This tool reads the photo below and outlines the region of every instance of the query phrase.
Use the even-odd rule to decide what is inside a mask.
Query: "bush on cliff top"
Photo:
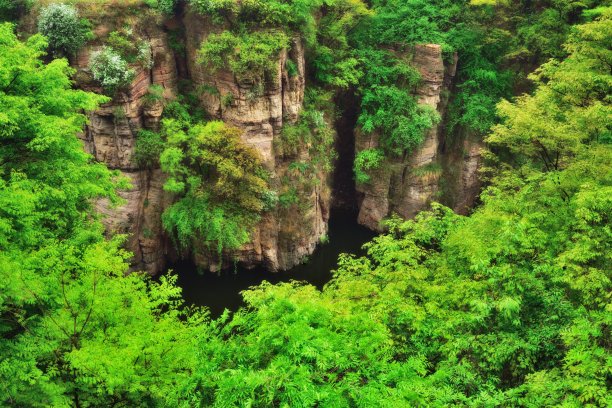
[[[73,55],[80,49],[91,36],[88,20],[84,19],[80,19],[75,6],[58,3],[42,8],[39,18],[38,25],[38,29],[40,33],[47,37],[50,49],[56,55]]]
[[[177,2],[176,0],[145,0],[145,3],[149,6],[156,9],[165,14],[169,14],[173,13],[175,7]]]
[[[203,44],[200,50],[199,62],[208,66],[213,70],[227,68],[239,78],[259,82],[278,73],[278,56],[281,51],[289,46],[289,37],[281,31],[269,31],[247,32],[236,34],[230,31],[225,31],[220,34],[211,34]]]
[[[113,93],[130,83],[134,77],[135,73],[129,66],[127,62],[116,52],[110,47],[105,47],[100,50],[92,54],[89,67],[95,80],[97,80],[108,93]]]

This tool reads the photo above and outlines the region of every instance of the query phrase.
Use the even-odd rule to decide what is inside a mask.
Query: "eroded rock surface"
[[[151,85],[163,87],[164,98],[170,99],[178,95],[178,83],[182,80],[190,81],[198,93],[202,106],[212,118],[217,118],[243,130],[243,140],[257,149],[271,175],[271,188],[278,188],[289,173],[291,162],[306,162],[310,160],[308,148],[304,147],[291,157],[284,156],[276,147],[283,125],[296,122],[303,105],[306,78],[304,49],[300,38],[293,39],[290,49],[279,54],[277,75],[260,84],[238,79],[231,72],[222,70],[211,72],[198,62],[198,50],[203,40],[213,32],[214,25],[204,17],[188,11],[183,16],[165,22],[148,16],[130,15],[130,22],[151,45],[152,68],[135,67],[136,75],[131,85],[90,115],[90,121],[82,136],[87,150],[98,160],[117,170],[131,181],[133,189],[119,192],[126,202],[118,207],[112,207],[104,200],[96,204],[109,232],[128,234],[127,249],[133,252],[132,267],[155,275],[163,270],[170,255],[176,255],[161,223],[161,214],[172,202],[172,197],[163,191],[164,176],[160,169],[141,168],[132,158],[140,129],[158,130],[163,112],[163,104],[146,97]],[[239,250],[219,256],[216,252],[201,249],[190,254],[198,266],[212,270],[238,262],[248,267],[262,265],[271,270],[287,269],[299,263],[314,251],[318,242],[327,234],[331,197],[330,172],[319,170],[313,183],[303,185],[299,205],[286,208],[281,206],[265,214],[253,232],[251,242]],[[359,223],[378,231],[381,219],[394,212],[410,218],[426,206],[438,194],[440,173],[436,168],[440,139],[440,125],[428,132],[422,145],[410,155],[390,160],[372,176],[372,182],[358,187],[361,198],[359,205]],[[455,72],[456,59],[445,65],[439,45],[415,46],[413,63],[424,79],[418,91],[419,102],[434,107],[443,115],[446,104],[446,95]],[[472,191],[479,188],[476,175],[480,156],[476,147],[469,144],[460,182],[468,192],[457,200],[457,208],[468,208],[472,203]],[[81,51],[71,64],[77,68],[77,83],[81,88],[101,92],[87,68],[92,54],[104,44],[94,42]],[[120,8],[106,8],[93,19],[96,36],[103,38],[118,27],[125,15]],[[378,146],[378,134],[365,135],[356,131],[355,151]],[[184,54],[180,55],[170,47],[169,30],[184,32]],[[288,58],[293,61],[298,72],[290,75],[286,68]]]
[[[163,87],[165,98],[170,98],[177,94],[177,81],[176,68],[173,54],[168,44],[167,36],[160,26],[148,26],[145,31],[146,38],[151,45],[152,68],[144,68],[135,65],[136,74],[134,80],[127,89],[119,93],[109,102],[90,114],[89,122],[82,136],[87,151],[110,168],[118,171],[132,183],[132,189],[118,192],[125,202],[117,207],[112,207],[104,200],[97,203],[96,207],[103,216],[103,222],[110,233],[128,234],[126,248],[134,254],[132,261],[133,269],[144,270],[153,274],[160,272],[165,267],[169,245],[161,224],[161,213],[170,203],[171,198],[163,190],[164,176],[159,169],[141,169],[133,158],[138,132],[142,129],[157,130],[164,106],[159,102],[152,102],[144,98],[153,84]],[[101,45],[94,44],[82,50],[72,64],[78,69],[77,77],[80,87],[97,92],[103,92],[92,79],[88,69],[89,58]],[[101,32],[110,30],[102,23],[95,30]]]
[[[410,218],[423,209],[436,197],[441,172],[437,163],[442,124],[438,124],[429,131],[420,147],[410,154],[403,157],[388,158],[382,166],[371,175],[371,181],[357,186],[357,190],[361,195],[358,219],[359,223],[377,231],[381,231],[380,221],[394,212],[405,218]],[[443,62],[441,46],[433,44],[414,46],[413,66],[421,73],[422,83],[417,92],[418,102],[436,108],[442,117],[446,107],[449,89],[456,70],[457,56],[449,63]],[[379,137],[378,133],[366,134],[356,131],[356,151],[379,147]]]
[[[481,138],[464,129],[462,129],[453,135],[453,139],[447,139],[442,146],[440,154],[441,154],[444,173],[444,192],[441,202],[450,207],[457,213],[465,215],[469,213],[475,206],[481,190],[482,184],[479,170],[483,161],[482,152],[484,148],[484,144]]]
[[[117,170],[131,181],[132,189],[119,192],[126,202],[118,207],[110,207],[108,202],[100,201],[97,206],[108,232],[128,234],[127,249],[134,253],[132,261],[133,269],[143,269],[153,274],[163,271],[169,254],[173,253],[172,246],[161,225],[161,213],[172,203],[172,197],[163,192],[164,174],[158,169],[141,169],[133,158],[138,132],[142,129],[158,130],[163,108],[161,103],[147,100],[146,95],[151,85],[160,85],[164,90],[164,98],[171,98],[176,95],[179,78],[175,55],[169,44],[168,36],[161,23],[139,27],[151,44],[154,65],[150,69],[134,66],[136,76],[129,87],[115,96],[113,100],[91,114],[90,121],[83,134],[86,150],[113,169]],[[284,123],[295,123],[303,104],[305,82],[305,64],[303,47],[299,39],[294,40],[290,49],[281,53],[278,59],[278,75],[263,86],[239,81],[231,72],[221,70],[213,73],[197,62],[198,50],[202,42],[210,33],[213,26],[206,18],[195,14],[187,13],[182,21],[171,24],[184,25],[186,50],[180,72],[199,89],[214,89],[218,92],[199,92],[202,105],[211,117],[220,119],[243,130],[243,140],[257,149],[270,173],[273,187],[286,174],[291,161],[276,153],[274,141],[279,136]],[[198,266],[214,270],[238,261],[248,267],[263,265],[271,270],[287,269],[299,263],[313,252],[321,237],[327,233],[330,199],[329,174],[319,174],[319,182],[303,198],[298,210],[281,208],[264,214],[261,221],[253,232],[251,242],[238,251],[224,254],[222,259],[215,253],[205,250],[194,251],[192,256]],[[84,89],[101,92],[87,69],[90,57],[103,44],[92,44],[82,50],[72,63],[77,69],[78,85]],[[106,25],[106,19],[99,18],[93,30],[102,38],[115,28]],[[289,75],[285,68],[288,57],[296,63],[297,75]],[[301,151],[297,153],[301,161],[308,161],[308,151]]]
[[[200,98],[203,106],[212,117],[220,119],[243,130],[243,141],[256,148],[261,155],[264,165],[271,173],[270,183],[274,187],[287,172],[292,160],[275,151],[275,141],[280,135],[283,124],[296,122],[303,103],[305,87],[305,60],[304,49],[300,39],[294,39],[289,50],[279,54],[277,75],[267,80],[265,84],[242,81],[229,71],[219,70],[213,73],[197,61],[200,45],[211,32],[211,25],[206,18],[194,13],[187,13],[185,21],[187,60],[188,70],[195,87],[214,91],[202,92]],[[327,232],[330,202],[329,174],[318,174],[319,181],[303,199],[298,209],[277,209],[264,215],[252,235],[252,241],[240,250],[226,255],[220,263],[217,254],[201,252],[194,256],[197,265],[214,270],[222,263],[239,262],[248,267],[262,265],[271,270],[284,270],[296,265],[313,252],[318,242]],[[286,62],[289,57],[297,66],[297,74],[291,76],[286,69]],[[304,150],[297,153],[301,161],[309,162],[308,151]]]

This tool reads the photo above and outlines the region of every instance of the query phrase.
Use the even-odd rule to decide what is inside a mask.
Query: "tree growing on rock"
[[[77,10],[75,6],[59,3],[42,8],[38,22],[38,31],[47,38],[51,52],[56,56],[63,56],[74,55],[85,43],[92,36],[89,26],[89,22],[85,19],[80,18]]]

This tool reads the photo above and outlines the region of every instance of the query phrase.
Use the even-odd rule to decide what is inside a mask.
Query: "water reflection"
[[[288,271],[272,273],[261,268],[251,269],[238,268],[224,271],[218,274],[209,272],[199,273],[193,264],[189,262],[182,262],[171,266],[178,274],[178,284],[182,287],[185,300],[190,303],[209,307],[213,317],[220,315],[224,309],[236,310],[243,304],[240,292],[265,280],[272,283],[285,282],[292,280],[306,281],[320,288],[331,279],[331,271],[337,267],[337,260],[340,253],[362,254],[361,246],[375,236],[373,232],[357,224],[355,213],[342,210],[335,210],[331,213],[329,229],[329,242],[319,246],[306,263],[295,267]]]

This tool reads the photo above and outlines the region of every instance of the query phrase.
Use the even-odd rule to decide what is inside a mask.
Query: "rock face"
[[[169,246],[161,225],[161,213],[170,204],[170,198],[163,191],[164,176],[159,169],[141,169],[133,159],[133,155],[138,133],[141,129],[157,130],[163,109],[162,103],[148,101],[146,96],[150,87],[156,85],[162,87],[166,99],[176,95],[177,81],[175,61],[165,33],[157,26],[148,26],[143,32],[146,40],[151,44],[152,62],[151,68],[133,67],[136,71],[135,79],[125,91],[120,93],[111,101],[90,114],[89,122],[82,136],[86,148],[98,161],[103,162],[110,168],[116,170],[131,182],[132,189],[118,192],[125,202],[117,207],[111,207],[107,201],[101,201],[96,204],[107,230],[112,233],[128,234],[127,249],[133,253],[132,267],[137,270],[145,270],[152,274],[159,273],[165,266]],[[78,69],[76,77],[81,88],[101,92],[89,74],[88,65],[90,57],[101,46],[94,44],[82,50],[72,64]],[[95,28],[98,33],[111,30],[103,22]]]
[[[482,163],[482,152],[484,145],[480,138],[463,129],[461,129],[454,134],[452,139],[449,137],[441,147],[440,152],[442,159],[444,179],[444,193],[441,198],[441,202],[450,207],[457,213],[465,215],[475,206],[481,189],[481,180],[478,173]]]
[[[126,248],[135,254],[132,260],[133,268],[155,274],[163,270],[169,256],[175,256],[172,246],[162,227],[161,214],[172,202],[172,197],[163,192],[164,176],[160,169],[142,169],[132,158],[140,129],[158,130],[164,106],[159,102],[151,102],[146,96],[150,86],[155,85],[163,87],[165,99],[177,95],[177,82],[182,79],[191,81],[196,89],[217,89],[214,93],[200,92],[200,99],[203,107],[211,117],[220,119],[243,130],[243,140],[257,149],[270,175],[273,188],[287,172],[291,162],[275,152],[275,138],[279,137],[283,123],[295,123],[303,103],[305,83],[305,66],[303,45],[299,39],[294,40],[290,49],[281,53],[278,59],[278,75],[262,85],[240,82],[228,71],[208,72],[197,60],[197,52],[202,42],[210,33],[213,25],[203,17],[187,12],[183,21],[171,21],[169,24],[183,26],[185,34],[185,60],[178,59],[169,45],[168,35],[159,21],[154,25],[144,25],[153,20],[132,16],[131,25],[136,21],[136,28],[151,45],[153,63],[151,69],[134,66],[136,75],[130,86],[116,95],[113,100],[91,114],[89,123],[82,136],[87,151],[130,180],[133,188],[119,193],[125,202],[117,207],[112,207],[105,200],[96,204],[108,232],[128,234]],[[252,241],[238,251],[226,254],[220,261],[217,254],[200,251],[191,255],[199,267],[213,270],[238,262],[248,267],[262,265],[271,270],[287,269],[299,263],[313,252],[318,242],[327,232],[331,194],[327,174],[318,174],[319,181],[302,196],[299,209],[281,208],[264,214],[252,235]],[[77,70],[77,82],[81,88],[102,93],[88,70],[88,63],[93,53],[103,45],[94,43],[82,50],[72,64]],[[121,25],[121,13],[113,10],[112,19],[96,15],[94,31],[101,38]],[[296,63],[297,75],[289,75],[284,66],[288,57]],[[308,150],[297,152],[301,161],[309,161]],[[232,95],[228,104],[227,95]]]
[[[283,124],[296,122],[303,103],[305,84],[305,59],[303,46],[300,39],[294,39],[289,50],[279,54],[277,75],[261,84],[240,80],[228,71],[220,70],[212,73],[197,61],[198,49],[209,34],[213,25],[200,15],[187,12],[184,22],[186,38],[187,69],[195,88],[214,90],[213,92],[202,92],[200,98],[203,106],[210,116],[224,121],[243,130],[243,141],[256,148],[261,155],[264,165],[271,173],[271,185],[276,186],[287,172],[291,161],[275,151],[275,141],[280,135]],[[265,214],[253,233],[251,242],[240,250],[226,256],[221,262],[216,254],[199,253],[194,256],[197,265],[214,270],[229,260],[237,261],[247,267],[262,265],[272,271],[288,269],[297,264],[313,252],[318,242],[327,232],[330,201],[329,175],[318,174],[319,182],[309,190],[300,203],[300,209],[279,209]],[[286,59],[291,59],[297,67],[297,74],[290,76],[286,69]],[[299,160],[309,162],[308,150],[298,152]]]
[[[428,132],[421,146],[407,156],[387,159],[383,165],[371,175],[371,181],[357,186],[360,196],[358,222],[374,230],[381,231],[380,220],[395,212],[405,218],[410,218],[426,207],[437,194],[441,170],[438,160],[438,149],[440,142],[442,125],[436,125]],[[417,92],[418,102],[436,108],[442,117],[446,107],[449,89],[456,70],[457,56],[449,63],[443,62],[441,46],[433,44],[414,46],[413,66],[421,73],[422,83]],[[367,134],[356,132],[356,151],[379,147],[379,135],[375,133]]]
[[[465,215],[474,207],[479,196],[482,185],[479,175],[479,170],[482,163],[482,151],[484,148],[482,141],[469,138],[463,141],[463,148],[462,150],[463,156],[459,162],[461,163],[461,168],[459,172],[459,178],[456,189],[455,199],[453,204],[453,208],[457,213]]]

